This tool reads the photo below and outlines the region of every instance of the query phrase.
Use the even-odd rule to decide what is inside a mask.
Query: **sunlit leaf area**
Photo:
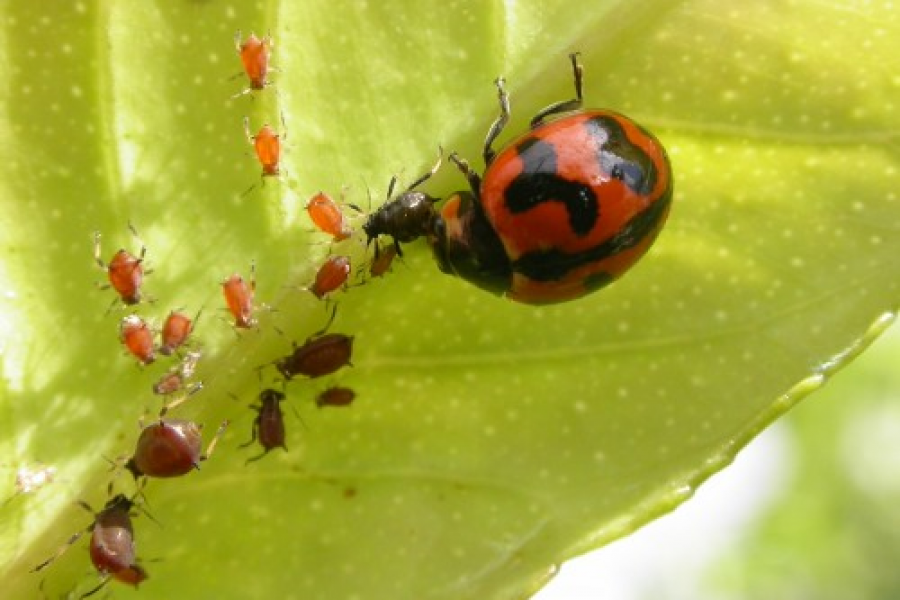
[[[731,597],[841,598],[844,581],[865,581],[873,598],[893,598],[895,533],[894,414],[896,348],[871,366],[866,350],[890,325],[900,297],[900,41],[900,16],[889,2],[612,1],[424,2],[153,0],[141,2],[5,2],[0,13],[0,134],[0,441],[0,574],[3,598],[79,598],[103,583],[89,552],[91,523],[97,535],[120,494],[130,507],[135,560],[111,571],[98,597],[491,600],[530,599],[569,559],[622,539],[664,514],[688,510],[760,432],[786,440],[793,454],[773,455],[781,482],[746,478],[745,485],[770,488],[734,543],[692,579]],[[480,175],[484,137],[500,109],[495,79],[504,77],[512,115],[495,148],[525,132],[537,111],[574,94],[570,52],[584,64],[584,105],[626,114],[658,137],[671,158],[674,192],[669,220],[645,257],[613,284],[582,298],[536,306],[496,296],[439,270],[425,239],[410,241],[384,274],[369,274],[377,250],[362,227],[389,195],[404,191],[443,156],[443,165],[416,189],[442,200],[469,185],[448,157],[457,152]],[[182,421],[197,455],[177,477],[153,477],[143,449],[161,414]],[[156,336],[173,310],[194,320],[187,346],[148,358],[139,341]],[[337,201],[352,233],[340,241],[317,228],[305,206],[320,191]],[[140,299],[104,285],[119,248],[141,260]],[[272,41],[266,84],[254,87],[237,50],[251,35]],[[283,412],[284,439],[260,459],[264,421],[252,407],[267,399]],[[323,299],[310,292],[322,264],[346,256],[350,279]],[[338,340],[315,366],[284,362],[302,347]],[[260,143],[278,136],[278,175],[261,177]],[[226,297],[253,310],[244,323],[226,308]],[[163,398],[151,388],[173,374],[175,393]],[[726,512],[739,501],[725,494],[707,512]]]

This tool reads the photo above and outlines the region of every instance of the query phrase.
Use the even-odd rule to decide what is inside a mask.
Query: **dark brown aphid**
[[[140,240],[134,227],[129,223],[129,227],[136,241],[140,242],[140,253],[136,256],[123,249],[118,250],[109,263],[104,262],[101,256],[101,234],[96,231],[94,245],[94,258],[99,267],[108,273],[109,284],[119,295],[122,302],[127,305],[133,305],[138,303],[142,300],[141,287],[143,282],[144,272],[143,263],[146,252],[146,247]]]
[[[440,150],[438,161],[431,169],[416,180],[404,191],[395,198],[392,197],[397,178],[392,178],[389,185],[386,202],[368,217],[362,228],[367,236],[367,244],[370,244],[381,235],[391,236],[397,255],[402,257],[400,243],[408,243],[422,236],[430,235],[434,228],[434,222],[437,217],[434,204],[440,200],[414,189],[435,175],[442,162],[442,150]],[[379,246],[375,245],[376,260],[379,254]]]
[[[332,373],[343,367],[351,364],[353,337],[342,334],[324,334],[309,338],[302,346],[295,346],[291,354],[275,362],[277,369],[286,380],[290,380],[296,376],[301,375],[311,378],[318,378]]]
[[[369,273],[371,277],[382,277],[390,268],[394,259],[397,255],[397,251],[396,247],[392,245],[382,249],[376,241],[375,250],[375,255],[369,267]]]
[[[83,500],[77,503],[94,516],[94,521],[86,528],[74,534],[55,554],[32,570],[33,572],[42,570],[62,555],[86,532],[91,532],[90,554],[93,565],[101,575],[101,583],[81,596],[82,598],[92,595],[104,587],[110,579],[136,586],[148,577],[146,571],[137,564],[131,510],[134,505],[134,501],[120,494],[108,501],[102,510],[96,514]]]
[[[319,300],[323,299],[332,292],[337,290],[346,284],[351,272],[350,258],[347,256],[336,255],[328,258],[319,269],[316,275],[315,280],[309,289]]]
[[[199,463],[207,459],[212,455],[216,444],[229,422],[224,421],[203,453],[202,448],[202,426],[190,421],[178,419],[160,419],[143,428],[139,437],[133,457],[128,460],[125,466],[137,479],[142,476],[162,478],[178,477],[199,468]]]
[[[120,325],[120,340],[130,354],[134,356],[141,364],[146,365],[155,361],[154,336],[154,332],[150,327],[143,319],[136,315],[132,314],[123,318]]]
[[[342,407],[349,406],[354,401],[356,394],[352,389],[345,387],[335,386],[327,389],[320,393],[316,399],[316,403],[319,408],[328,407]]]
[[[246,447],[252,444],[258,439],[264,450],[260,455],[247,459],[247,463],[253,462],[260,459],[269,453],[272,449],[280,447],[287,451],[285,440],[285,428],[283,416],[280,404],[285,398],[284,394],[272,389],[264,389],[259,396],[260,404],[250,406],[259,412],[253,423],[251,440],[239,447]]]

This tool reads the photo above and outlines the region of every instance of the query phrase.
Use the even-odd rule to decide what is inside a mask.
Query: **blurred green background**
[[[900,328],[895,324],[863,354],[811,398],[797,406],[739,453],[734,464],[707,481],[690,501],[634,534],[564,565],[559,575],[533,600],[752,600],[770,597],[785,600],[894,600],[900,597],[900,356]]]

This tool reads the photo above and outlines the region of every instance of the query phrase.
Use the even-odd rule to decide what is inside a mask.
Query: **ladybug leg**
[[[544,119],[550,116],[566,112],[570,112],[581,108],[583,96],[582,93],[583,68],[578,59],[579,53],[576,52],[569,55],[572,65],[576,95],[575,99],[558,102],[551,105],[543,109],[534,116],[530,123],[531,128],[533,129],[541,125]]]
[[[443,149],[440,145],[438,148],[438,157],[437,161],[432,168],[417,179],[406,190],[410,191],[422,184],[436,174],[442,164],[443,156]]]
[[[483,157],[486,166],[490,165],[496,154],[492,147],[493,143],[505,127],[509,119],[510,113],[510,107],[508,95],[505,89],[505,81],[501,76],[494,81],[498,91],[498,99],[500,107],[500,114],[492,124],[486,136],[483,149]]]
[[[480,198],[481,179],[477,173],[473,171],[466,160],[461,158],[455,153],[449,154],[449,159],[453,162],[466,178],[472,191],[476,198]]]

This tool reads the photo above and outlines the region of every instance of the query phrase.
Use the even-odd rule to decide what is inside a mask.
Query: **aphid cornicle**
[[[256,461],[262,458],[275,448],[281,448],[287,451],[285,440],[285,428],[283,414],[280,405],[285,399],[285,394],[272,389],[264,389],[259,396],[260,405],[250,405],[258,413],[253,423],[251,439],[240,447],[246,447],[252,444],[258,439],[263,449],[262,453],[254,457],[248,458],[247,463]]]
[[[82,595],[82,598],[90,596],[99,591],[112,579],[131,585],[136,586],[148,577],[147,572],[137,563],[131,510],[134,506],[133,500],[119,494],[108,501],[102,510],[96,514],[84,501],[77,502],[80,506],[94,515],[94,520],[88,527],[76,533],[52,556],[34,568],[33,572],[41,570],[48,566],[64,553],[86,532],[91,532],[90,555],[93,565],[101,575],[101,581],[99,585]]]

